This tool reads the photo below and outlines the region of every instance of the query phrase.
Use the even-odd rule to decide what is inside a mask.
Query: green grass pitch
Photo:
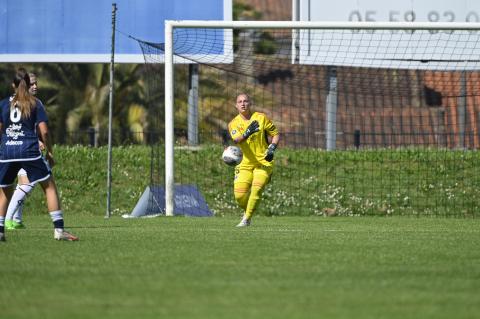
[[[396,217],[329,218],[317,217],[257,217],[249,229],[235,229],[238,218],[228,217],[202,218],[164,217],[148,219],[122,219],[117,216],[105,221],[102,217],[66,214],[67,228],[81,237],[81,241],[72,243],[55,241],[48,216],[26,215],[27,230],[7,231],[7,243],[0,243],[2,278],[0,286],[0,318],[83,318],[171,318],[400,318],[478,318],[480,311],[480,220],[474,219],[418,218]]]

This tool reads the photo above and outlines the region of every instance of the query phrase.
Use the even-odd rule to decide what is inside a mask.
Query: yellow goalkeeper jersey
[[[255,166],[259,164],[266,166],[272,166],[273,162],[269,162],[264,159],[269,143],[266,136],[274,136],[278,135],[278,130],[268,117],[264,113],[254,112],[249,120],[244,119],[241,114],[237,115],[228,125],[229,132],[233,140],[240,137],[248,127],[252,121],[256,120],[259,125],[259,131],[253,134],[246,139],[238,144],[243,153],[243,159],[240,165],[243,166]]]

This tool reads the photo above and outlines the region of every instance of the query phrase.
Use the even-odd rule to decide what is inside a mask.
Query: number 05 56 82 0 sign
[[[301,21],[341,21],[398,22],[405,21],[428,22],[480,22],[480,1],[462,0],[415,0],[409,1],[387,0],[340,0],[333,2],[327,2],[323,0],[299,0],[299,4],[298,8]]]
[[[302,64],[317,64],[337,66],[344,66],[438,70],[471,70],[480,68],[480,45],[480,30],[453,30],[449,29],[413,30],[337,30],[301,30],[297,38],[295,58]],[[452,23],[480,23],[480,1],[462,0],[417,0],[407,1],[385,0],[339,0],[332,3],[320,0],[298,0],[294,16],[301,21],[377,22],[431,22],[447,24]]]

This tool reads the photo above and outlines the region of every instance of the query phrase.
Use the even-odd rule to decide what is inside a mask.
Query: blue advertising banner
[[[148,42],[160,43],[164,41],[164,20],[232,20],[232,0],[118,0],[114,1],[98,0],[84,0],[80,1],[64,0],[1,0],[0,5],[0,62],[97,62],[106,63],[110,62],[112,26],[111,20],[112,12],[112,2],[117,3],[115,62],[132,63],[144,63],[143,57],[137,42],[127,36],[129,35]]]
[[[196,186],[192,185],[176,185],[175,189],[174,204],[175,202],[174,214],[195,217],[209,217],[213,215],[204,198]],[[131,213],[123,216],[124,218],[145,217],[164,215],[166,206],[165,203],[165,191],[164,187],[154,186],[152,187],[147,187]]]
[[[213,214],[210,210],[205,200],[195,185],[176,185],[175,189],[174,204],[175,202],[174,213],[176,215],[182,215],[200,217],[206,217],[213,216]],[[163,213],[165,210],[165,189],[162,187],[153,187],[152,190],[153,195],[157,200],[160,209]]]

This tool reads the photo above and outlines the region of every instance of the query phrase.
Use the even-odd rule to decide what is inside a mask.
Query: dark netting
[[[269,215],[299,214],[336,215],[429,215],[474,216],[478,210],[479,184],[478,164],[480,95],[478,83],[480,79],[480,31],[438,30],[272,30],[176,29],[174,33],[175,75],[175,177],[177,183],[198,185],[215,214],[238,213],[233,199],[231,170],[219,164],[222,145],[229,143],[227,124],[236,114],[234,102],[237,93],[246,92],[252,97],[255,111],[265,112],[278,126],[283,135],[273,181],[266,191],[260,212]],[[140,42],[145,56],[151,103],[151,123],[158,135],[152,137],[152,185],[163,185],[164,84],[163,45]],[[192,92],[197,92],[192,80],[198,71],[198,110],[191,107]],[[198,119],[196,138],[192,138],[192,111]]]

